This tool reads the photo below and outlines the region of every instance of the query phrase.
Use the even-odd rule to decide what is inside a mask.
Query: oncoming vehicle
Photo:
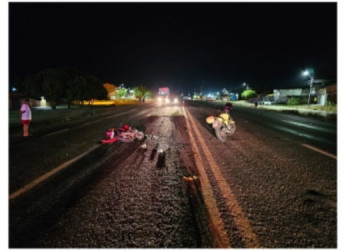
[[[179,100],[177,96],[168,95],[166,96],[159,96],[157,97],[157,101],[159,104],[168,105],[177,105],[179,102]]]
[[[167,87],[160,87],[158,92],[157,103],[163,105],[176,105],[179,103],[179,99],[176,95],[170,94],[170,89]]]

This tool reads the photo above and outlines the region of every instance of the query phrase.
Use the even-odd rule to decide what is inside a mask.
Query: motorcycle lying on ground
[[[232,108],[232,104],[230,105],[226,104],[224,111],[224,112],[219,115],[219,117],[212,116],[208,116],[205,121],[209,124],[211,124],[215,131],[216,136],[221,142],[225,142],[227,138],[227,136],[233,136],[236,130],[236,126],[234,121],[229,114],[229,110]]]
[[[107,130],[106,134],[109,139],[105,140],[102,140],[102,143],[105,144],[112,143],[116,141],[128,142],[132,142],[136,139],[141,141],[142,140],[143,140],[145,136],[143,132],[136,130],[138,129],[133,128],[128,125],[125,125],[117,129],[113,128],[108,129],[108,132]]]

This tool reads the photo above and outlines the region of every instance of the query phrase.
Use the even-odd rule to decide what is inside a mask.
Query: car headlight
[[[174,103],[178,103],[178,99],[176,98],[174,98]]]
[[[160,97],[158,97],[157,100],[158,102],[162,102],[162,98]]]
[[[167,97],[165,100],[166,103],[169,103],[170,101]]]

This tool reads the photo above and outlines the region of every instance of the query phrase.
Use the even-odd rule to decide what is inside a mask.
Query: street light
[[[244,89],[249,89],[249,87],[247,83],[245,81],[242,85],[244,87],[246,88]]]
[[[310,89],[308,99],[308,107],[310,103],[311,89],[313,86],[314,77],[314,73],[313,69],[311,69],[309,70],[302,71],[304,72],[302,73],[304,77],[310,77],[310,83],[309,81]]]

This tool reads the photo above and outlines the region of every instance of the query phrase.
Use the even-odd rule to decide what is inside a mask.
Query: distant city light
[[[18,90],[14,87],[12,87],[11,91],[12,89],[12,92],[14,92]]]

